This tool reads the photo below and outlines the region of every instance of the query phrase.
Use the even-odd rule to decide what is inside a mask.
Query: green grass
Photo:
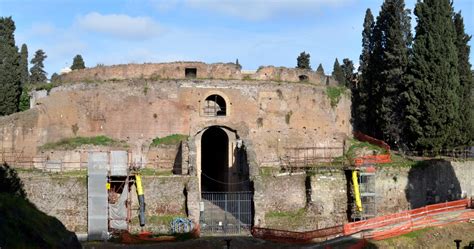
[[[187,140],[188,136],[187,135],[179,134],[173,134],[162,138],[156,137],[157,138],[153,139],[151,145],[150,143],[150,147],[156,147],[160,145],[176,145],[180,143],[182,141]]]
[[[295,211],[271,211],[266,213],[265,216],[266,219],[277,218],[286,218],[297,219],[303,217],[305,214],[305,210],[306,209],[302,208]]]
[[[331,104],[332,107],[336,107],[338,104],[342,96],[342,95],[346,90],[346,88],[345,87],[333,86],[328,86],[326,89],[326,93],[330,100]]]
[[[173,174],[171,170],[161,170],[150,168],[143,168],[141,169],[140,170],[140,174],[144,176],[170,176]]]
[[[265,177],[273,176],[275,172],[279,170],[280,169],[278,169],[271,167],[259,167],[259,175]]]
[[[33,86],[36,91],[42,90],[46,90],[49,93],[50,92],[52,88],[56,87],[59,85],[56,83],[44,83],[40,84],[34,85]]]
[[[113,139],[106,136],[96,136],[94,137],[78,137],[66,138],[54,143],[47,143],[39,147],[40,150],[72,150],[84,145],[109,146],[126,148],[129,146],[123,141],[118,141]]]
[[[358,154],[360,150],[373,151],[377,154],[384,154],[388,152],[385,149],[380,147],[376,145],[371,144],[367,142],[363,142],[355,139],[346,140],[351,144],[345,155],[348,160],[351,160],[361,155]]]
[[[425,228],[418,230],[405,234],[404,234],[399,237],[404,237],[413,239],[416,238],[420,236],[424,233],[428,231],[434,229],[430,227],[426,227],[428,228]]]

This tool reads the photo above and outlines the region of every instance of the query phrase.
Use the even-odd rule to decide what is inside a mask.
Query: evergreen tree
[[[76,55],[73,59],[73,63],[71,67],[70,66],[71,70],[83,69],[85,68],[85,64],[83,59],[81,55],[77,54],[79,55]]]
[[[44,70],[44,61],[47,57],[44,52],[44,51],[40,49],[35,52],[35,55],[31,62],[33,65],[31,69],[30,70],[31,75],[30,78],[31,83],[43,83],[47,81],[46,73]]]
[[[309,53],[301,52],[299,56],[297,58],[297,67],[295,68],[304,69],[311,69],[310,62],[310,55]]]
[[[15,25],[11,17],[0,17],[0,116],[12,114],[18,110],[18,105],[21,92],[21,80],[19,66],[20,57],[19,56],[18,49],[15,45],[14,35]]]
[[[418,22],[413,47],[413,53],[409,71],[410,80],[405,94],[406,102],[406,118],[407,122],[406,131],[408,142],[411,147],[418,150],[449,148],[454,145],[454,140],[458,135],[460,121],[459,108],[460,99],[458,97],[459,90],[458,55],[455,44],[456,38],[456,33],[452,19],[453,13],[451,2],[447,0],[425,0],[416,4],[415,12]]]
[[[374,27],[373,36],[373,51],[370,58],[369,69],[371,76],[371,83],[373,87],[370,102],[374,105],[373,112],[372,121],[375,126],[372,131],[372,135],[389,143],[394,146],[399,142],[401,137],[403,124],[401,121],[402,112],[400,95],[404,88],[406,74],[409,61],[409,48],[412,38],[411,39],[409,10],[405,9],[404,0],[385,0],[382,5]]]
[[[57,73],[53,73],[51,76],[50,81],[51,83],[55,83],[59,82],[59,75]]]
[[[19,106],[19,111],[24,111],[29,109],[30,107],[30,102],[29,89],[27,87],[23,87],[23,89],[20,97]]]
[[[344,58],[343,60],[343,64],[341,67],[344,75],[345,81],[345,85],[346,87],[350,87],[351,83],[354,79],[354,75],[353,70],[354,72],[354,66],[352,61],[347,58]]]
[[[339,85],[344,86],[345,84],[345,78],[344,73],[341,66],[340,65],[337,58],[336,58],[334,63],[332,75],[334,79],[338,81]]]
[[[26,85],[29,81],[28,61],[28,51],[26,43],[21,46],[20,55],[20,63],[19,61],[20,66],[21,82],[22,86]]]
[[[364,28],[362,32],[362,52],[359,58],[360,65],[358,69],[359,73],[357,84],[352,85],[351,90],[352,88],[352,122],[354,130],[369,133],[370,124],[367,120],[368,112],[368,104],[372,86],[368,69],[369,61],[373,48],[373,43],[372,34],[374,26],[374,18],[369,8],[366,12],[363,25]]]
[[[473,87],[473,78],[471,70],[471,65],[469,62],[470,47],[468,43],[472,37],[465,33],[464,24],[463,19],[460,12],[454,15],[454,22],[456,33],[456,39],[455,44],[457,48],[458,56],[458,67],[460,87],[459,91],[460,107],[460,134],[458,141],[456,141],[456,145],[472,145],[474,137],[474,119],[473,113],[474,109],[472,105],[472,96],[471,91]]]
[[[240,64],[238,59],[237,58],[235,63],[239,69],[240,71],[242,68],[241,64]]]
[[[326,75],[325,74],[322,64],[320,63],[318,66],[317,70],[315,71],[318,73],[322,75]]]

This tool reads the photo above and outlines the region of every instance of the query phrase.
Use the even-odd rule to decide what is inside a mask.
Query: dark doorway
[[[299,75],[299,81],[302,82],[307,82],[309,79],[310,78],[306,75]]]
[[[195,68],[185,68],[185,78],[196,78],[197,76],[197,69]]]
[[[228,137],[225,131],[218,127],[210,127],[203,133],[201,143],[201,183],[202,191],[227,191],[228,173]]]

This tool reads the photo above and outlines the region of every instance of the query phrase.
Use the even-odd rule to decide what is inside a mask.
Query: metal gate
[[[206,235],[230,235],[249,234],[253,218],[253,193],[250,191],[244,191],[242,192],[203,192],[200,205],[200,218],[201,232]]]

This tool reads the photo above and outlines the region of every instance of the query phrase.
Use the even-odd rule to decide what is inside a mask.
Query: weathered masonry
[[[80,70],[61,76],[63,83],[49,91],[34,92],[31,110],[0,118],[0,141],[3,159],[19,168],[35,168],[48,171],[57,171],[85,169],[91,162],[91,153],[105,153],[109,165],[96,172],[97,192],[104,196],[104,189],[100,186],[106,176],[112,182],[113,195],[123,193],[122,183],[127,179],[133,183],[135,172],[142,168],[146,207],[147,231],[164,232],[169,231],[169,221],[174,217],[186,217],[201,225],[204,234],[247,233],[250,226],[307,230],[327,227],[347,222],[350,197],[347,177],[343,169],[327,169],[316,172],[280,173],[281,169],[295,164],[342,156],[347,138],[351,137],[352,129],[350,122],[350,93],[344,92],[336,99],[330,99],[326,90],[335,83],[331,78],[309,71],[283,68],[265,67],[255,72],[244,73],[234,64],[208,64],[193,62],[176,63],[111,66]],[[27,172],[21,174],[30,198],[40,209],[59,218],[70,229],[77,232],[88,232],[88,199],[91,189],[92,175],[85,181],[87,175],[53,176]],[[426,198],[418,200],[405,195],[405,187],[411,183],[414,187],[413,194],[418,190],[407,172],[392,180],[391,171],[377,170],[377,174],[370,176],[377,181],[367,195],[378,202],[373,213],[384,213],[406,209],[412,200],[420,205],[430,198],[444,199],[448,194],[423,193]],[[99,134],[120,142],[106,146],[84,146],[72,149],[46,146],[64,139],[83,137],[95,137]],[[127,197],[131,200],[130,231],[140,231],[137,216],[138,203],[134,184],[129,185]],[[125,175],[111,172],[113,154],[121,156],[119,161],[129,169]],[[463,177],[450,193],[463,194],[471,182]],[[51,209],[52,192],[58,192],[59,200],[57,207]],[[423,182],[435,191],[442,184]],[[389,200],[380,201],[380,193],[386,193]],[[442,181],[443,186],[451,186],[452,182]],[[174,143],[156,142],[177,139]],[[456,173],[469,169],[460,166]],[[288,220],[284,221],[280,214],[287,214]],[[395,201],[397,206],[387,204]]]

